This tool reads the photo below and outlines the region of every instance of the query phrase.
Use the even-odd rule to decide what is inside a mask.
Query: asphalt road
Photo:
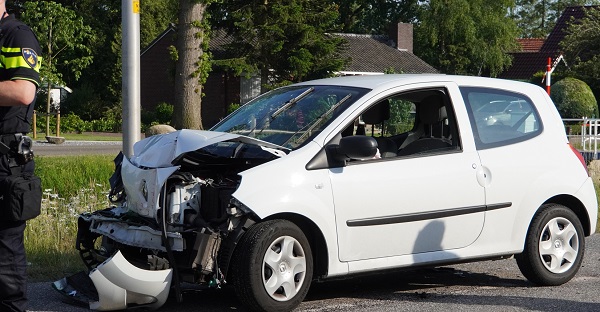
[[[586,239],[586,253],[581,269],[574,279],[565,285],[554,287],[536,287],[530,283],[520,274],[514,259],[490,261],[376,275],[313,284],[306,299],[296,311],[314,312],[331,311],[508,311],[600,311],[600,233]],[[171,312],[214,311],[245,311],[236,298],[234,292],[227,287],[220,290],[209,290],[184,294],[182,303],[178,303],[171,298],[159,311]],[[29,284],[30,311],[54,311],[77,312],[90,310],[67,303],[69,299],[51,289],[51,282]]]
[[[86,155],[96,155],[107,154],[116,156],[122,149],[122,141],[67,141],[61,144],[51,144],[44,141],[35,141],[33,147],[34,155],[39,156],[63,156]]]

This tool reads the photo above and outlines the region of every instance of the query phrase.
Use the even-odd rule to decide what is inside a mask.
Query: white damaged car
[[[110,198],[114,206],[80,216],[77,245],[98,294],[89,306],[97,310],[117,310],[135,306],[161,307],[170,292],[178,299],[188,287],[218,288],[226,284],[233,286],[240,299],[251,311],[291,311],[303,301],[312,281],[349,276],[360,273],[490,259],[514,257],[525,278],[538,285],[558,285],[568,282],[580,269],[585,248],[585,237],[595,232],[598,208],[595,191],[581,154],[569,145],[559,113],[544,90],[531,84],[487,78],[438,75],[381,75],[333,78],[306,82],[273,90],[249,102],[208,131],[183,130],[150,137],[136,143],[132,157],[116,157],[116,170],[111,180]],[[476,113],[495,103],[520,103],[520,109],[504,111],[501,123],[490,122],[488,115]]]

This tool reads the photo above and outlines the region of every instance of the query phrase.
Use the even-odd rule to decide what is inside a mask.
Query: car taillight
[[[586,171],[586,172],[590,177],[590,174],[587,167],[585,159],[584,159],[582,154],[569,143],[570,144],[568,144],[570,148],[573,152],[578,158]]]

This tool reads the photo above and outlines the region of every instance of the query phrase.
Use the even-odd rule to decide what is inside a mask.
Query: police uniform
[[[27,302],[26,293],[26,263],[25,252],[23,243],[25,226],[25,221],[9,222],[4,217],[0,221],[0,312],[9,311],[25,311]],[[0,81],[11,80],[25,80],[30,81],[39,87],[40,81],[39,72],[41,61],[40,53],[41,49],[38,41],[35,35],[29,27],[17,20],[11,14],[0,19],[0,40],[1,44],[0,57]],[[15,134],[25,134],[30,131],[35,99],[31,104],[18,106],[0,106],[0,139],[8,146],[14,146],[16,138]],[[8,154],[2,154],[0,164],[0,181],[11,175],[10,160]],[[35,162],[31,161],[19,169],[25,172],[33,172]]]

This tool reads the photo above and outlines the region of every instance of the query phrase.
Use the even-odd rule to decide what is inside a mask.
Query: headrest
[[[419,117],[422,123],[427,124],[434,124],[443,120],[447,118],[446,110],[443,104],[443,97],[441,93],[435,93],[435,94],[428,96],[421,101],[419,105],[420,111],[420,115]]]
[[[383,101],[370,108],[365,112],[363,113],[362,118],[365,124],[379,124],[386,120],[390,119],[390,105],[387,99]]]

